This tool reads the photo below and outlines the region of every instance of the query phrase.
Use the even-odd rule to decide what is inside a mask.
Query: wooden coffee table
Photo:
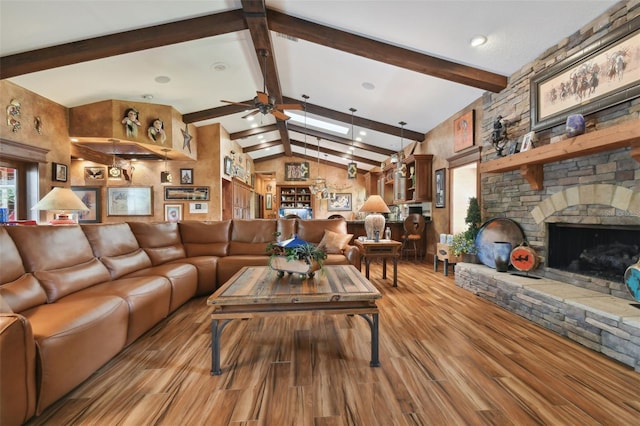
[[[359,315],[368,322],[371,332],[371,368],[380,366],[378,351],[379,329],[378,308],[375,301],[383,296],[353,265],[324,266],[324,272],[315,273],[314,278],[302,277],[298,274],[286,274],[279,279],[277,272],[266,266],[244,267],[207,299],[207,304],[213,307],[211,328],[212,338],[212,375],[220,375],[220,336],[224,328],[231,320],[280,315],[302,314],[312,312],[327,314]]]

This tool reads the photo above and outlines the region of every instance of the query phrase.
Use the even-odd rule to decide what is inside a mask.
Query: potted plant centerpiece
[[[454,235],[451,247],[452,253],[456,256],[463,256],[463,260],[468,263],[478,263],[477,256],[477,249],[475,243],[476,237],[479,231],[479,224],[481,221],[481,215],[477,197],[471,197],[469,200],[469,205],[467,210],[467,214],[465,218],[465,222],[468,226],[465,231]]]
[[[290,273],[297,273],[303,275],[307,275],[310,279],[315,275],[315,271],[322,269],[324,261],[327,257],[326,252],[315,245],[300,239],[294,234],[293,238],[286,240],[272,243],[267,246],[267,250],[271,255],[269,266],[278,272],[278,276],[282,277],[285,272]],[[282,234],[279,231],[274,234],[275,239]]]

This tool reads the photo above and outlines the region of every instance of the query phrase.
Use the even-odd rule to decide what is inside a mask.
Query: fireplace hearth
[[[631,265],[636,263],[640,255],[640,226],[617,226],[558,223],[548,223],[548,239],[549,243],[547,265],[548,267],[579,274],[596,277],[622,283],[625,270]]]

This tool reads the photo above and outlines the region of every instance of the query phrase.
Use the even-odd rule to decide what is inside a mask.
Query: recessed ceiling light
[[[141,96],[143,97],[142,98],[146,100],[151,100],[155,97],[151,94],[145,94]]]
[[[211,65],[211,70],[220,72],[225,71],[228,67],[226,63],[222,62],[217,62]]]
[[[471,39],[470,43],[472,47],[477,47],[482,45],[486,43],[487,41],[487,37],[482,35],[476,35]]]
[[[363,82],[362,85],[363,88],[367,90],[373,90],[375,89],[375,85],[373,83],[367,82]]]
[[[154,79],[157,83],[164,84],[165,84],[171,81],[170,77],[166,76],[158,76]]]

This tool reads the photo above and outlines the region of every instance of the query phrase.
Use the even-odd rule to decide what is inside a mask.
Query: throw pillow
[[[353,234],[347,234],[337,233],[329,230],[325,230],[324,235],[318,246],[320,248],[324,250],[328,254],[342,254],[347,247],[353,236]]]

